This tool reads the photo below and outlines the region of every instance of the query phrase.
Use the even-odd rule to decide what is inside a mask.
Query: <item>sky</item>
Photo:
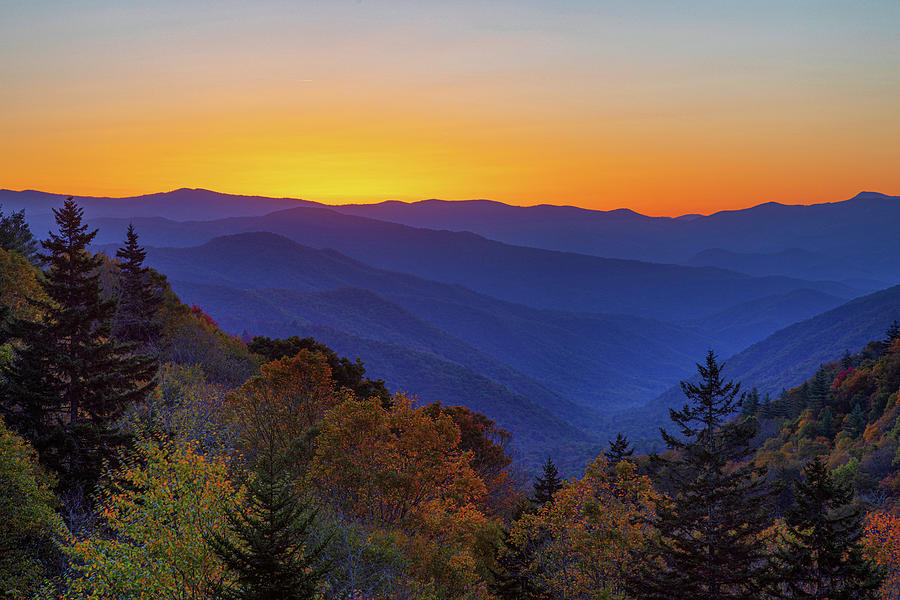
[[[900,195],[900,1],[802,2],[575,1],[415,2],[356,0],[217,2],[168,1],[0,0],[0,188],[40,190],[78,195],[127,196],[193,186],[240,194],[296,197],[329,203],[486,198],[519,205],[568,204],[604,210],[626,207],[651,215],[706,213],[769,202],[808,203],[844,200],[864,190]]]

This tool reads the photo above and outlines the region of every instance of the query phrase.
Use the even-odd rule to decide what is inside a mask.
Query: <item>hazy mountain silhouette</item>
[[[320,208],[295,208],[262,216],[179,223],[158,219],[133,219],[144,244],[181,246],[198,244],[221,235],[243,232],[275,232],[313,248],[333,248],[350,257],[380,268],[414,274],[428,279],[457,284],[500,299],[541,308],[594,312],[630,314],[667,320],[699,318],[749,300],[806,288],[845,298],[855,297],[864,292],[844,284],[826,281],[815,282],[782,277],[755,278],[732,271],[613,259],[509,245],[466,232],[436,231],[346,215]],[[128,220],[96,219],[91,224],[101,227],[101,240],[109,242],[121,239]]]
[[[312,204],[299,199],[224,194],[203,189],[182,188],[168,192],[120,198],[81,196],[73,197],[83,209],[87,218],[102,217],[130,218],[163,216],[175,220],[208,220],[231,216],[248,216],[269,214],[274,211]],[[26,214],[37,234],[41,235],[52,222],[52,208],[58,208],[69,195],[49,193],[31,190],[19,191],[0,189],[0,204],[7,210],[26,209]]]
[[[638,403],[663,391],[711,341],[693,330],[645,318],[542,310],[498,300],[458,286],[425,280],[415,276],[376,269],[333,251],[311,249],[271,233],[250,233],[217,238],[197,248],[149,248],[147,262],[170,277],[186,301],[200,304],[234,332],[251,331],[262,321],[284,323],[293,320],[323,324],[357,335],[405,345],[477,368],[478,354],[464,348],[448,350],[446,341],[435,342],[438,333],[455,338],[535,380],[574,403],[598,409]],[[322,296],[290,294],[279,291],[255,292],[257,300],[237,295],[237,289],[277,288],[323,292],[340,288],[358,288],[356,294],[331,294],[325,303]],[[479,372],[493,377],[487,366]],[[207,287],[188,286],[184,283],[202,284]],[[366,295],[359,288],[376,293]]]
[[[771,254],[794,248],[800,248],[825,257],[840,257],[831,268],[802,278],[846,279],[850,277],[883,279],[891,283],[900,282],[900,238],[893,233],[900,222],[900,198],[872,192],[862,192],[850,200],[812,205],[787,205],[771,202],[745,209],[718,212],[708,216],[687,215],[679,218],[649,217],[628,210],[598,211],[562,206],[517,207],[489,201],[450,202],[435,200],[412,203],[393,202],[335,207],[340,212],[422,227],[474,232],[499,241],[515,244],[602,256],[679,263],[690,261],[696,253],[718,247],[732,252]],[[798,260],[788,272],[776,261],[770,264],[773,270],[759,269],[750,274],[800,276],[805,260]]]
[[[421,228],[473,232],[491,239],[517,245],[607,257],[680,264],[714,264],[754,275],[783,275],[808,279],[846,280],[854,279],[882,281],[892,284],[900,282],[900,241],[894,232],[900,220],[900,198],[864,191],[850,200],[805,206],[764,203],[747,209],[718,212],[707,216],[690,214],[675,218],[646,216],[627,209],[604,211],[553,205],[521,207],[485,200],[457,201],[388,202],[364,205],[327,206],[328,210]],[[327,208],[321,204],[295,199],[232,195],[197,189],[183,189],[122,199],[79,197],[88,217],[113,217],[128,218],[161,216],[174,220],[205,220],[258,215],[299,206]],[[64,196],[41,192],[0,190],[0,203],[12,209],[26,208],[38,231],[44,231],[51,206],[60,204]],[[755,256],[726,258],[700,254],[712,250]],[[208,237],[260,228],[220,229]],[[784,253],[793,249],[810,254]]]
[[[373,292],[356,288],[342,288],[325,291],[301,291],[285,289],[262,289],[244,290],[200,283],[173,281],[173,289],[183,298],[201,305],[227,330],[239,332],[247,331],[255,335],[285,336],[306,334],[310,327],[322,328],[332,335],[342,334],[353,338],[398,345],[410,350],[464,366],[524,397],[554,414],[556,418],[579,424],[581,429],[589,429],[599,422],[598,415],[563,398],[530,377],[508,366],[486,353],[434,326]],[[388,369],[374,374],[390,382],[413,381],[413,386],[401,388],[423,396],[423,390],[432,389],[430,379],[416,382],[408,378],[408,369],[400,362]],[[363,356],[366,348],[360,347],[348,352],[354,357]],[[491,417],[503,421],[505,415],[493,413]],[[429,400],[448,400],[444,398],[422,398]],[[482,404],[476,397],[472,401]]]

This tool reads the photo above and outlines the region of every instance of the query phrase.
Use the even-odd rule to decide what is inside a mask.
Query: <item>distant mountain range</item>
[[[469,405],[510,428],[520,440],[520,449],[535,460],[552,449],[566,448],[581,461],[618,430],[649,441],[681,394],[673,385],[694,372],[694,364],[710,347],[729,360],[729,374],[767,392],[802,381],[821,362],[865,342],[886,327],[900,302],[898,287],[872,294],[900,279],[900,238],[893,233],[900,221],[900,199],[867,193],[844,202],[806,207],[765,204],[748,210],[668,218],[647,217],[627,210],[605,212],[558,206],[515,207],[487,201],[399,203],[330,207],[300,200],[225,195],[203,190],[180,190],[126,199],[80,198],[91,225],[100,228],[97,246],[112,255],[131,222],[148,248],[148,263],[167,275],[183,300],[201,305],[230,332],[275,336],[312,335],[346,356],[363,358],[371,376],[385,379],[390,387],[417,393],[422,400]],[[49,218],[49,209],[63,197],[37,192],[0,191],[4,210],[24,208],[32,226]]]
[[[785,205],[771,202],[740,210],[723,211],[707,216],[649,217],[627,209],[604,211],[549,205],[521,207],[485,200],[458,201],[384,202],[376,204],[332,206],[296,199],[223,194],[201,189],[181,189],[170,192],[118,199],[112,198],[77,197],[89,217],[117,217],[126,218],[162,216],[175,221],[209,220],[227,217],[261,216],[279,210],[305,206],[427,229],[465,231],[510,244],[606,257],[701,266],[717,266],[757,276],[780,275],[805,279],[866,280],[874,288],[900,283],[900,241],[894,232],[900,219],[900,197],[865,191],[846,201],[810,205]],[[62,202],[63,196],[41,192],[0,190],[0,204],[12,209],[27,208],[43,230],[52,207]]]
[[[835,276],[839,264],[848,277],[880,279],[888,283],[900,283],[900,238],[894,233],[900,220],[900,198],[872,192],[862,192],[853,198],[840,202],[809,205],[785,205],[771,202],[741,210],[723,211],[708,216],[692,215],[676,218],[648,217],[626,209],[599,211],[561,206],[516,207],[483,200],[460,202],[433,200],[413,203],[385,202],[377,204],[334,207],[339,212],[421,227],[472,232],[507,243],[609,257],[721,267],[739,270],[754,275],[782,275],[812,279],[844,279]],[[711,249],[720,249],[749,256],[725,262],[697,262],[695,255]],[[783,253],[800,248],[808,253]],[[739,262],[751,270],[738,269]]]
[[[174,289],[187,300],[201,305],[236,334],[268,321],[270,330],[275,322],[283,333],[290,322],[321,324],[356,335],[404,345],[484,371],[491,364],[478,354],[484,353],[534,379],[575,403],[598,410],[641,401],[663,391],[670,380],[691,366],[693,355],[704,350],[711,340],[699,330],[633,316],[543,310],[499,300],[461,287],[427,280],[411,275],[376,269],[331,250],[316,250],[271,233],[249,233],[218,238],[194,248],[149,248],[147,263],[172,278]],[[643,362],[646,353],[652,354],[649,364]],[[332,291],[327,296],[308,293]]]

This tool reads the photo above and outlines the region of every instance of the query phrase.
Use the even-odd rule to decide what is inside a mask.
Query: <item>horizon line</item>
[[[393,199],[364,202],[331,203],[294,196],[269,196],[257,194],[245,194],[219,191],[207,188],[182,186],[165,191],[149,192],[135,195],[113,196],[91,195],[53,192],[31,188],[18,190],[7,188],[0,188],[0,192],[28,193],[28,192],[76,198],[84,198],[114,200],[126,200],[140,198],[147,196],[169,194],[181,191],[205,192],[225,196],[274,200],[287,200],[315,204],[326,207],[373,206],[382,204],[395,203],[410,205],[428,202],[459,203],[485,202],[516,208],[529,208],[550,207],[575,209],[595,213],[611,213],[627,211],[639,216],[654,219],[678,219],[686,217],[706,217],[723,213],[738,212],[768,205],[775,205],[789,207],[834,204],[856,199],[862,196],[871,195],[887,198],[900,198],[900,196],[863,189],[850,198],[826,202],[795,203],[791,204],[774,201],[768,201],[737,208],[719,210],[710,213],[688,212],[676,215],[651,215],[639,212],[626,206],[610,209],[598,209],[569,204],[540,203],[523,205],[484,198],[472,198],[451,200],[431,197],[418,200],[405,200]]]

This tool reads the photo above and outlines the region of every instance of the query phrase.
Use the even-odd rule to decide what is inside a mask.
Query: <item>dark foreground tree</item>
[[[531,500],[540,507],[547,503],[553,501],[555,494],[563,487],[563,483],[559,476],[558,471],[556,467],[549,456],[543,466],[542,475],[536,477],[533,485],[534,493]]]
[[[530,571],[536,548],[528,547],[519,544],[509,536],[507,530],[502,548],[497,557],[497,567],[491,570],[491,576],[490,591],[502,600],[550,600],[550,594],[538,585],[537,580]]]
[[[670,494],[656,501],[656,516],[649,521],[660,534],[633,556],[637,567],[627,578],[629,595],[644,600],[670,600],[674,598],[690,598],[695,600],[760,599],[767,580],[765,530],[770,524],[771,493],[766,487],[763,469],[750,466],[735,466],[750,454],[749,443],[755,432],[754,420],[728,421],[741,404],[740,384],[722,379],[722,367],[711,350],[704,365],[698,364],[700,384],[682,382],[682,389],[689,401],[680,411],[671,410],[669,415],[680,431],[677,436],[661,430],[663,438],[671,451],[670,457],[654,456],[652,462]]]
[[[49,301],[30,301],[44,316],[38,321],[22,318],[11,321],[5,337],[17,340],[16,356],[4,373],[0,385],[0,405],[9,425],[32,442],[44,464],[60,474],[61,484],[66,488],[92,484],[98,476],[102,462],[121,441],[113,423],[129,404],[143,399],[151,387],[155,373],[155,363],[150,357],[133,354],[131,346],[120,344],[111,337],[111,320],[115,311],[115,302],[102,298],[99,274],[101,258],[90,254],[87,247],[97,233],[82,223],[83,211],[69,198],[61,210],[54,210],[59,231],[42,244],[47,253],[41,257],[48,266],[41,285]]]
[[[151,272],[144,264],[147,252],[138,244],[138,237],[132,224],[128,225],[124,246],[118,249],[116,256],[121,259],[120,266],[119,305],[115,316],[113,333],[121,341],[142,344],[152,343],[158,339],[162,325],[157,316],[163,302],[163,294],[162,277]]]
[[[224,600],[303,600],[316,598],[326,570],[322,558],[327,542],[315,543],[312,536],[312,528],[317,515],[309,500],[299,499],[295,488],[285,476],[278,460],[267,456],[261,459],[247,485],[247,497],[242,508],[227,513],[229,527],[234,535],[233,539],[217,534],[211,534],[208,539],[212,548],[234,575],[234,584],[219,587],[218,597]]]
[[[777,579],[772,590],[772,596],[779,599],[840,600],[873,600],[880,597],[879,591],[885,574],[865,558],[861,543],[863,514],[860,508],[854,506],[852,488],[838,484],[828,468],[818,457],[804,468],[805,480],[796,482],[796,506],[787,512],[785,519],[787,532],[783,539],[783,548],[777,552],[774,562]]]

